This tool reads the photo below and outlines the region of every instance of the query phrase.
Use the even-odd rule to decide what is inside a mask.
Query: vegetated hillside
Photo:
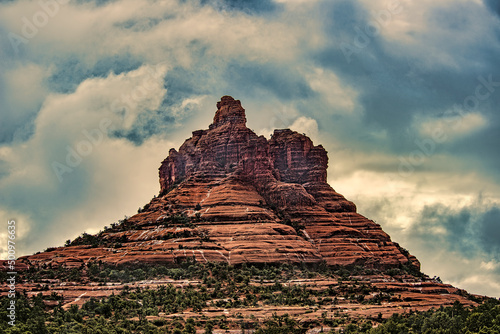
[[[321,266],[312,271],[305,267],[290,265],[256,267],[244,265],[235,268],[223,262],[203,264],[188,261],[175,268],[146,266],[141,268],[119,267],[93,264],[84,276],[75,278],[86,284],[68,283],[62,285],[62,281],[75,279],[72,272],[48,269],[42,272],[25,273],[24,291],[16,296],[17,324],[15,329],[7,324],[6,309],[11,299],[5,296],[0,297],[0,329],[6,333],[193,333],[225,333],[228,329],[235,333],[303,333],[323,330],[330,333],[497,333],[500,322],[500,304],[498,300],[474,297],[448,286],[433,282],[408,284],[409,276],[393,270],[390,276],[377,271],[358,268],[333,270],[327,266]],[[454,302],[445,309],[441,306],[445,300]],[[428,310],[419,313],[414,310]],[[45,276],[55,277],[48,280]]]
[[[334,190],[326,181],[328,157],[322,145],[315,146],[307,136],[287,129],[275,131],[269,140],[247,128],[245,111],[238,100],[225,96],[218,102],[214,120],[208,129],[195,131],[178,150],[171,149],[159,169],[160,193],[133,216],[112,224],[96,235],[84,234],[60,247],[53,247],[39,253],[17,259],[17,328],[10,328],[5,321],[0,324],[5,332],[60,333],[110,332],[115,333],[186,333],[234,330],[262,333],[304,333],[310,330],[386,333],[447,333],[459,327],[485,331],[498,325],[496,301],[476,296],[420,273],[420,262],[390,238],[379,225],[356,212],[356,206]],[[6,296],[9,287],[4,283],[1,288],[3,306],[10,301]],[[453,307],[451,316],[448,310],[430,311],[442,307]],[[487,300],[487,304],[476,309],[469,310]],[[428,311],[424,314],[407,315],[418,311]],[[395,313],[405,316],[390,318]],[[5,271],[0,273],[4,282]]]

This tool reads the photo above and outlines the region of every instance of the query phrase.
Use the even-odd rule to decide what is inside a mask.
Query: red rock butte
[[[355,204],[347,200],[327,183],[328,152],[320,145],[316,146],[307,136],[288,129],[276,130],[269,140],[246,127],[246,114],[239,101],[225,95],[217,104],[217,110],[209,129],[194,131],[178,150],[172,149],[159,168],[160,196],[154,198],[137,214],[99,234],[99,243],[92,245],[79,243],[77,239],[68,246],[22,258],[21,262],[31,265],[41,264],[75,266],[98,260],[111,264],[174,264],[193,258],[198,262],[225,261],[232,265],[245,263],[258,264],[300,263],[311,264],[325,263],[334,266],[361,266],[380,269],[405,266],[421,267],[418,260],[391,240],[378,224],[357,213]]]

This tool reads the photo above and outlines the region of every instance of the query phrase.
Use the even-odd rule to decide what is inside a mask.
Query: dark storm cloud
[[[168,92],[163,97],[160,107],[156,110],[146,110],[140,113],[130,128],[126,129],[121,128],[113,131],[110,135],[112,137],[125,139],[138,146],[143,144],[146,140],[156,135],[163,136],[167,136],[176,118],[173,114],[185,114],[190,115],[193,111],[194,106],[190,104],[183,105],[183,101],[198,96],[208,94],[213,94],[213,90],[215,86],[213,83],[214,78],[207,76],[205,71],[201,71],[202,64],[194,64],[190,70],[182,67],[176,67],[168,71],[164,79],[164,86]]]
[[[0,67],[11,65],[15,61],[19,60],[24,55],[21,53],[16,53],[14,48],[12,46],[11,42],[8,38],[10,31],[0,23],[0,56],[2,61],[0,63]]]
[[[81,58],[76,56],[65,58],[59,62],[56,62],[57,66],[53,74],[47,80],[49,88],[53,91],[66,94],[74,91],[80,83],[87,79],[97,77],[107,77],[110,73],[119,74],[131,71],[140,67],[142,62],[128,54],[121,54],[99,59],[92,65],[87,65]]]
[[[133,31],[134,32],[142,32],[150,30],[158,25],[163,20],[156,18],[143,18],[139,19],[132,19],[115,25],[117,26],[117,27]]]
[[[497,206],[485,209],[479,205],[475,205],[463,208],[458,211],[454,208],[445,206],[440,204],[425,206],[421,213],[421,216],[408,232],[409,239],[416,239],[432,247],[444,247],[450,251],[459,252],[469,259],[478,256],[482,257],[485,253],[488,258],[493,258],[500,261],[500,210]]]
[[[0,24],[0,115],[0,145],[10,143],[15,140],[25,141],[33,135],[33,123],[40,108],[42,101],[38,103],[34,103],[30,106],[21,107],[16,105],[12,98],[12,92],[8,92],[10,84],[7,78],[7,73],[17,66],[21,57],[16,55],[7,37],[10,32]],[[31,97],[27,96],[28,100]]]
[[[76,3],[80,4],[84,4],[89,3],[93,4],[98,7],[100,6],[107,5],[105,4],[116,2],[120,0],[76,0]]]
[[[50,91],[67,94],[74,92],[80,83],[89,78],[100,77],[104,78],[111,73],[118,74],[130,71],[136,69],[141,65],[140,61],[127,54],[123,54],[99,59],[93,64],[89,66],[79,57],[75,56],[62,60],[64,61],[55,60],[56,67],[52,75],[48,77],[44,83]],[[4,77],[0,73],[0,98],[2,102],[0,109],[0,116],[2,120],[0,123],[0,144],[6,144],[15,141],[27,141],[34,133],[35,126],[34,123],[42,105],[42,101],[25,106],[19,106],[12,102],[10,96],[5,96],[5,88],[7,84]],[[23,94],[17,90],[16,94]],[[32,96],[26,96],[26,98],[32,98]]]
[[[191,104],[182,105],[185,100],[202,95],[214,94],[223,80],[217,80],[219,77],[217,72],[213,72],[209,76],[206,67],[205,69],[206,59],[205,60],[194,63],[189,69],[178,66],[170,69],[164,79],[164,87],[167,91],[163,98],[161,105],[157,110],[148,110],[140,113],[130,129],[117,129],[111,135],[112,137],[125,139],[131,142],[135,145],[142,145],[142,143],[153,136],[168,136],[173,125],[176,120],[175,114],[186,115],[190,115],[194,113],[195,105]],[[203,50],[203,46],[193,46],[201,57],[196,59],[202,59]]]
[[[410,46],[394,52],[398,45],[384,39],[380,33],[370,36],[365,31],[377,19],[370,13],[353,1],[342,1],[331,3],[322,3],[326,33],[332,36],[332,43],[312,55],[321,65],[330,68],[341,77],[344,82],[356,88],[359,94],[359,101],[364,111],[363,119],[366,129],[384,129],[389,137],[386,148],[395,153],[402,154],[415,150],[415,140],[419,135],[413,126],[416,115],[441,118],[456,106],[463,106],[467,98],[474,95],[477,88],[481,83],[478,78],[492,76],[495,82],[500,82],[500,69],[497,65],[500,58],[500,49],[494,26],[483,31],[474,28],[482,18],[481,8],[478,4],[462,2],[454,6],[441,7],[426,16],[428,28],[414,32],[412,38],[419,42],[416,47]],[[495,87],[488,99],[477,104],[464,112],[479,112],[489,120],[487,131],[464,138],[460,144],[442,144],[437,146],[437,152],[450,151],[456,156],[472,156],[483,161],[491,170],[500,166],[500,156],[494,153],[500,143],[498,104],[500,106],[500,87]],[[421,45],[430,50],[421,58]],[[352,54],[346,53],[346,44],[353,50]],[[467,47],[460,43],[461,39],[467,40]],[[442,61],[443,57],[448,57],[449,61]]]
[[[483,215],[480,223],[481,227],[479,237],[481,244],[486,252],[498,258],[500,257],[500,209],[495,208],[488,211]]]
[[[294,69],[283,65],[270,63],[263,64],[259,63],[249,63],[233,62],[228,65],[225,76],[228,81],[228,87],[238,87],[247,94],[257,95],[270,93],[284,101],[305,99],[313,96],[314,94],[303,75],[298,72]]]
[[[499,16],[500,16],[500,2],[497,0],[484,0],[485,4],[496,14]]]
[[[12,96],[12,91],[7,92],[7,88],[9,84],[5,79],[0,72],[0,146],[11,143],[15,141],[26,141],[34,134],[34,124],[37,115],[42,105],[42,101],[32,101],[32,103],[16,105]],[[26,96],[28,101],[32,96]],[[3,69],[0,65],[0,71]],[[21,93],[22,92],[15,92],[16,94]]]
[[[249,14],[264,14],[273,13],[282,7],[278,4],[277,4],[272,0],[202,0],[201,3],[211,5],[220,10],[234,10],[243,12]]]
[[[498,148],[500,144],[500,122],[497,117],[491,117],[486,128],[483,130],[460,140],[456,141],[452,147],[450,147],[449,152],[454,155],[461,156],[474,164],[479,171],[494,178],[498,182],[500,182],[500,176],[498,172],[500,169],[500,157]]]
[[[276,12],[276,11],[284,6],[278,4],[272,0],[201,0],[198,2],[202,5],[209,5],[214,7],[215,9],[220,10],[240,11],[248,14],[255,14],[259,15]],[[82,4],[91,3],[98,7],[101,6],[118,1],[119,0],[76,0],[77,3]],[[179,3],[197,3],[197,1],[187,0],[180,0]],[[6,0],[9,1],[16,1],[14,0]]]
[[[360,93],[360,100],[365,110],[365,122],[370,125],[387,129],[393,138],[394,143],[401,143],[402,133],[411,120],[409,116],[418,108],[424,108],[435,104],[435,93],[428,97],[429,92],[433,92],[433,88],[410,80],[406,76],[412,69],[406,58],[397,58],[387,53],[380,38],[371,38],[367,40],[369,44],[362,48],[357,48],[355,43],[359,35],[358,31],[363,31],[371,19],[366,11],[352,2],[342,2],[324,7],[325,16],[333,18],[327,24],[327,34],[332,35],[339,34],[339,39],[315,55],[323,66],[329,67],[341,76],[344,81],[357,88]],[[341,50],[341,45],[352,47],[355,52],[349,56]],[[423,73],[418,73],[421,78]],[[427,96],[426,100],[421,98]]]
[[[10,173],[11,172],[10,167],[8,163],[2,160],[0,160],[0,180],[4,177],[8,176]]]
[[[205,70],[204,72],[201,63],[194,64],[189,70],[183,67],[176,67],[170,70],[169,71],[165,79],[165,88],[167,89],[167,93],[161,107],[168,107],[173,106],[192,96],[211,93],[213,85],[212,79]]]
[[[149,111],[139,114],[131,129],[119,129],[112,132],[110,136],[117,138],[123,138],[138,146],[142,145],[145,141],[155,135],[167,135],[171,126],[175,119],[173,116],[171,116],[168,110],[157,110],[155,111]]]
[[[0,112],[0,117],[2,118],[2,122],[0,122],[0,145],[12,143],[14,141],[27,141],[34,133],[36,114],[40,111],[41,104],[37,107],[33,108],[27,115],[19,116],[12,114],[14,108],[4,103],[2,112]]]

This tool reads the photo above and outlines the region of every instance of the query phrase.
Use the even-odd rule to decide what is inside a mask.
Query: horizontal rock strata
[[[306,136],[288,129],[276,130],[269,140],[247,128],[245,111],[238,100],[225,95],[217,105],[217,110],[209,129],[195,131],[178,150],[172,149],[159,168],[160,196],[152,199],[141,212],[93,237],[91,242],[82,238],[73,241],[70,246],[57,248],[20,259],[24,265],[46,264],[78,267],[91,261],[99,261],[118,264],[149,263],[174,264],[193,258],[198,262],[223,261],[233,265],[245,263],[260,264],[295,263],[318,264],[325,262],[333,266],[362,266],[381,269],[405,266],[419,267],[418,260],[393,242],[379,225],[356,212],[356,206],[334,190],[327,182],[328,155],[321,145],[317,146]]]

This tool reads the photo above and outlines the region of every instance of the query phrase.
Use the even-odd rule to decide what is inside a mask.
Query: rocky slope
[[[406,313],[412,311],[423,311],[442,306],[452,306],[456,301],[466,306],[477,306],[477,303],[464,296],[463,291],[449,285],[430,280],[420,282],[409,276],[400,276],[396,279],[387,275],[354,276],[350,279],[341,281],[332,278],[320,276],[308,279],[300,279],[284,280],[280,282],[289,287],[298,286],[316,291],[334,290],[338,300],[334,303],[317,304],[317,309],[307,305],[286,307],[259,303],[256,307],[246,308],[227,309],[223,307],[211,307],[198,314],[190,312],[181,312],[163,316],[162,318],[183,317],[198,317],[202,315],[213,318],[223,315],[236,318],[236,313],[253,314],[262,321],[267,317],[276,312],[281,314],[288,313],[293,315],[301,321],[321,318],[322,313],[326,312],[330,315],[338,311],[356,318],[375,318],[380,312],[385,319],[395,313]],[[102,284],[94,282],[78,283],[63,283],[53,280],[45,280],[40,283],[27,283],[22,286],[28,296],[32,297],[41,294],[47,298],[54,292],[63,297],[61,304],[66,310],[73,305],[81,306],[92,298],[99,299],[122,293],[124,289],[134,289],[138,287],[145,289],[156,289],[162,286],[172,285],[179,289],[189,286],[199,288],[203,286],[202,280],[190,279],[166,279],[144,280],[125,284],[117,282]],[[347,290],[355,290],[361,287],[370,291],[361,301],[352,298],[348,298],[349,294],[341,291],[342,287]],[[251,280],[249,286],[273,286],[276,281],[272,280],[263,281]],[[381,296],[385,297],[379,302],[373,302]],[[44,303],[51,304],[50,300]],[[482,299],[477,295],[477,300]]]
[[[89,323],[94,319],[98,301],[117,307],[105,321],[119,323],[123,317],[130,323],[155,325],[162,330],[193,319],[200,320],[199,330],[208,323],[219,324],[214,333],[240,332],[242,321],[254,329],[273,317],[289,316],[309,333],[317,333],[331,325],[339,331],[350,323],[379,323],[391,315],[460,304],[472,307],[485,300],[420,273],[420,265],[417,259],[391,240],[378,224],[356,213],[356,206],[330,187],[327,182],[328,154],[321,145],[315,147],[309,137],[287,129],[276,130],[269,140],[247,128],[245,112],[239,101],[225,95],[218,104],[214,120],[208,129],[195,131],[178,150],[172,149],[159,168],[160,192],[134,216],[107,227],[97,235],[83,234],[63,247],[50,248],[43,252],[16,260],[16,289],[39,304],[43,302],[49,321],[58,305],[74,314],[81,312]],[[139,291],[160,291],[166,287],[175,290],[176,299],[166,303],[156,303],[149,297],[138,301],[137,313],[118,308],[117,295],[129,304]],[[11,287],[4,278],[0,288],[0,299],[6,300]],[[10,272],[5,261],[0,261],[0,268]]]
[[[68,246],[21,258],[19,262],[25,265],[64,265],[70,267],[79,267],[89,262],[99,260],[105,263],[118,264],[148,263],[155,264],[174,264],[193,258],[198,262],[225,261],[232,265],[244,263],[260,264],[291,263],[319,264],[323,262],[335,266],[361,265],[368,268],[385,269],[395,267],[419,268],[419,261],[391,240],[378,224],[356,213],[356,206],[334,190],[327,182],[328,154],[321,145],[317,146],[306,136],[288,129],[276,130],[269,140],[247,128],[245,111],[238,100],[225,95],[218,104],[213,122],[208,129],[195,131],[178,150],[172,149],[159,168],[160,196],[154,198],[137,214],[95,236],[83,236],[75,240]]]

